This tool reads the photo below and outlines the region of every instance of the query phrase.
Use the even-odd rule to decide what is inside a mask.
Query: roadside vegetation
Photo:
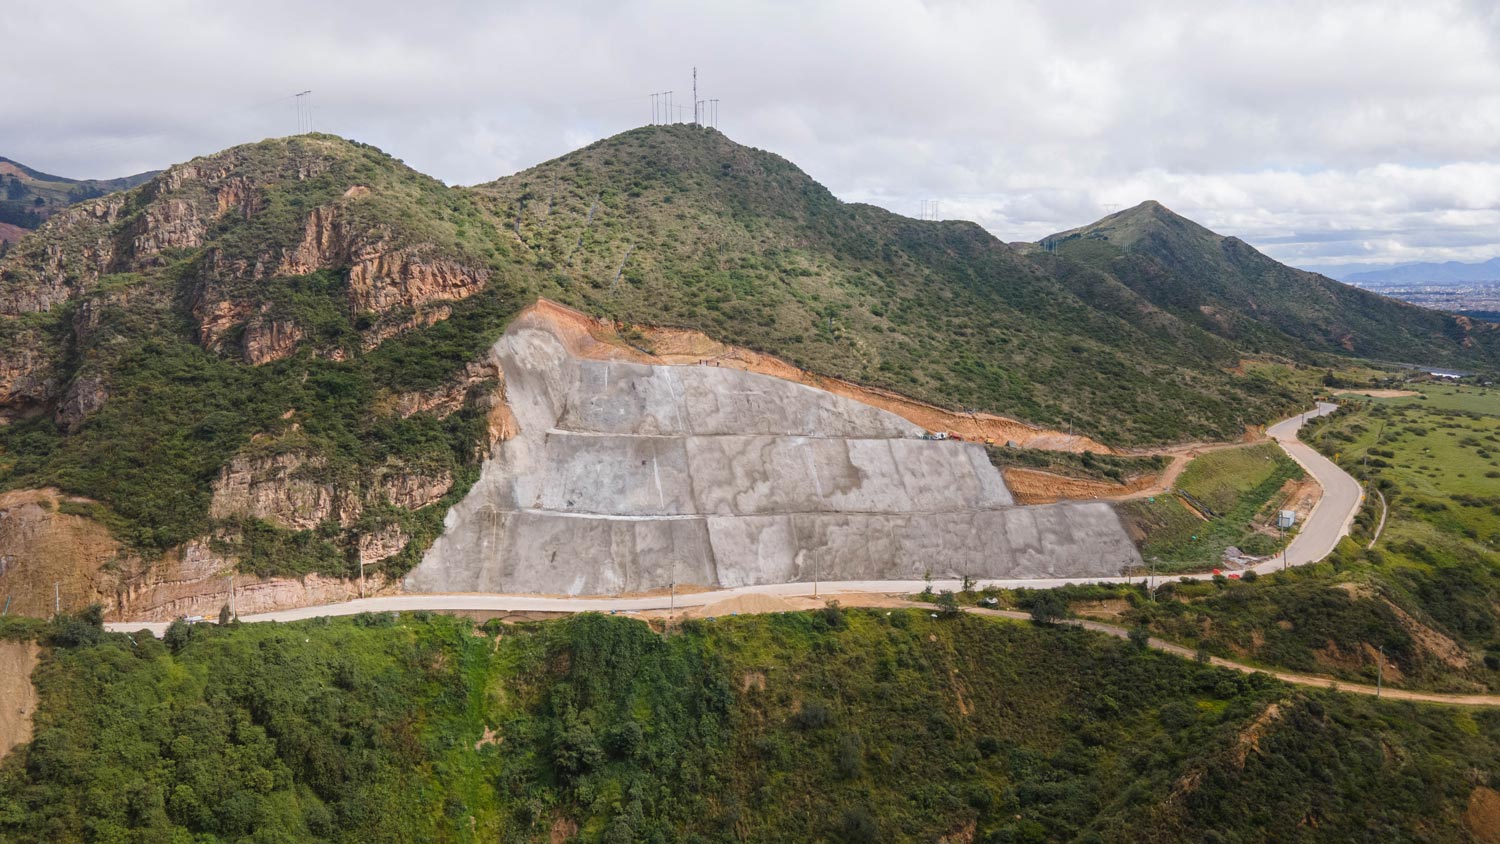
[[[1450,692],[1500,691],[1500,480],[1500,390],[1417,383],[1418,397],[1383,399],[1345,398],[1340,412],[1308,423],[1302,436],[1374,490],[1356,516],[1351,534],[1325,562],[1264,576],[1189,582],[1160,578],[1154,595],[1141,587],[1097,585],[1059,590],[1070,611],[1130,627],[1144,626],[1154,634],[1215,656],[1368,683]],[[960,604],[994,596],[999,605],[1027,609],[1036,592],[1022,591],[959,594]],[[1378,538],[1382,495],[1389,509]],[[1214,484],[1196,487],[1207,495]]]
[[[1155,558],[1157,572],[1202,570],[1222,565],[1224,548],[1233,546],[1252,556],[1268,556],[1291,539],[1275,529],[1275,515],[1286,498],[1288,484],[1305,478],[1303,470],[1272,442],[1208,452],[1192,460],[1177,480],[1174,492],[1121,503],[1118,508],[1133,533],[1139,536],[1142,556],[1149,561]]]
[[[0,634],[41,636],[52,648],[35,675],[42,696],[33,741],[0,764],[0,837],[13,842],[503,841],[663,842],[972,840],[978,842],[1287,841],[1314,827],[1322,840],[1468,841],[1461,815],[1500,746],[1500,713],[1384,703],[1288,688],[1272,680],[1202,666],[1082,630],[963,616],[831,607],[820,611],[690,622],[662,631],[635,620],[590,615],[516,627],[425,615],[376,615],[283,625],[175,626],[165,639],[102,633],[88,619],[66,617],[52,624],[0,622]]]

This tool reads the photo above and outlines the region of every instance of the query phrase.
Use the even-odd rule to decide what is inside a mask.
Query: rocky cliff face
[[[235,573],[236,560],[214,549],[216,544],[208,537],[190,542],[151,562],[125,550],[103,525],[86,515],[93,502],[50,489],[14,491],[0,494],[0,593],[10,598],[9,612],[20,615],[49,616],[56,602],[65,611],[75,611],[96,603],[104,606],[107,618],[164,621],[184,615],[214,616],[228,602],[232,581],[236,608],[243,614],[346,600],[361,596],[360,581],[311,574],[301,578],[281,577],[261,578]],[[369,564],[400,552],[407,540],[399,528],[388,528],[359,538],[359,552]],[[382,576],[372,571],[364,580],[363,594],[377,594],[392,588]]]
[[[378,505],[417,510],[442,500],[455,481],[448,471],[421,471],[394,461],[377,470],[367,485],[334,476],[323,456],[303,450],[266,451],[262,444],[259,451],[239,455],[223,468],[214,488],[210,514],[216,519],[256,518],[287,530],[311,530],[330,522],[347,529],[358,523],[367,507]],[[367,566],[400,552],[409,537],[396,525],[383,525],[368,532],[360,532],[353,540],[359,558]]]

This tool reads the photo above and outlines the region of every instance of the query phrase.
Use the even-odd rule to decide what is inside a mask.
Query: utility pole
[[[54,583],[54,616],[59,615],[60,613],[60,582],[56,581]]]
[[[675,580],[669,584],[670,593],[669,604],[669,617],[675,616]]]

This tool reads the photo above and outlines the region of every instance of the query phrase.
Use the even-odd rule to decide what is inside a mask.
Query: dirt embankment
[[[104,525],[78,513],[90,503],[85,499],[66,496],[55,489],[18,490],[0,494],[0,606],[9,600],[11,613],[32,616],[51,616],[55,597],[66,611],[98,602],[108,603],[113,590],[110,576],[104,570],[107,565],[122,558],[122,548]]]
[[[1117,499],[1138,494],[1147,494],[1162,487],[1162,475],[1150,473],[1139,476],[1124,483],[1069,477],[1041,470],[1011,467],[1003,470],[1005,482],[1017,502],[1023,504],[1045,504],[1065,500],[1094,499]]]
[[[32,720],[38,701],[37,693],[30,677],[40,658],[40,648],[34,641],[0,641],[0,759],[4,759],[13,748],[30,740],[32,733]]]
[[[527,311],[545,318],[558,327],[558,334],[575,355],[598,360],[620,360],[646,364],[726,366],[793,381],[889,411],[929,430],[954,432],[968,439],[1046,450],[1113,454],[1117,451],[1088,437],[1038,427],[1014,419],[985,413],[968,414],[947,410],[888,391],[811,373],[773,356],[721,343],[693,330],[637,326],[626,327],[592,317],[543,298]]]

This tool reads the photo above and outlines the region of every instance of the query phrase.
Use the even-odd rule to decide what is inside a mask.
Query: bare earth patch
[[[1500,844],[1500,792],[1486,786],[1478,786],[1472,791],[1463,818],[1465,826],[1478,844]]]
[[[39,660],[40,647],[33,641],[0,641],[0,759],[5,758],[13,748],[30,740],[32,733],[32,718],[38,702],[37,692],[30,677]]]

